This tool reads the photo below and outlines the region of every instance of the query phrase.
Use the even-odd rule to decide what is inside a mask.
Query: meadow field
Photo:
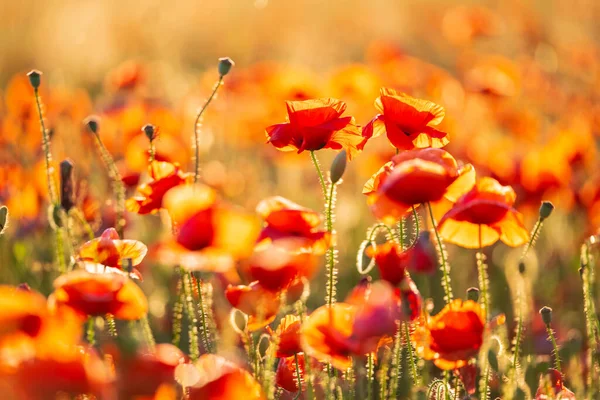
[[[507,1],[267,0],[142,1],[0,0],[0,259],[0,398],[11,400],[348,399],[600,399],[600,320],[596,308],[599,287],[595,277],[600,246],[600,2],[588,0]]]

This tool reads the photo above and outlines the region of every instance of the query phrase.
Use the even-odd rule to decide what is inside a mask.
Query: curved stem
[[[453,295],[450,280],[449,272],[449,268],[446,257],[446,252],[442,241],[437,228],[437,224],[434,217],[432,208],[430,203],[427,203],[428,208],[431,221],[436,238],[438,246],[438,250],[440,258],[440,267],[443,275],[442,280],[442,285],[444,289],[445,293],[445,297],[446,303],[450,303],[453,299]]]
[[[311,159],[315,168],[317,172],[322,191],[323,196],[326,197],[327,195],[327,186],[325,182],[323,173],[322,172],[320,164],[316,156],[315,151],[310,151],[310,153]]]
[[[300,396],[302,392],[302,379],[301,372],[299,364],[298,354],[296,352],[294,355],[295,366],[296,380],[297,388],[298,386],[298,391],[294,399],[299,399]]]
[[[215,85],[211,94],[197,115],[195,121],[194,128],[195,160],[195,166],[194,183],[198,183],[200,173],[200,169],[199,162],[200,164],[199,149],[199,125],[203,114],[215,96],[219,88],[222,84],[223,80],[223,76],[221,75],[218,81]]]

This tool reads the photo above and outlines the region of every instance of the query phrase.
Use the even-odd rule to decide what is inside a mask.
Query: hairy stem
[[[450,281],[449,270],[449,266],[447,261],[446,252],[444,245],[438,231],[437,226],[433,212],[431,204],[427,203],[428,208],[431,221],[436,238],[438,246],[438,250],[440,259],[440,267],[443,275],[442,280],[442,284],[445,294],[445,300],[448,305],[453,299],[453,295]]]

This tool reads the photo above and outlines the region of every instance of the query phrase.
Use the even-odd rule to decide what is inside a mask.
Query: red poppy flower
[[[222,357],[211,354],[202,355],[194,365],[198,373],[198,380],[194,385],[187,388],[190,400],[226,400],[240,398],[251,400],[261,400],[265,399],[260,384],[253,378],[251,374]]]
[[[295,357],[293,356],[279,358],[279,361],[276,373],[275,381],[278,386],[290,392],[298,392],[299,389]],[[305,358],[303,353],[297,355],[298,359],[298,363],[300,374],[303,384],[303,391],[305,385],[303,380],[305,373]]]
[[[468,248],[475,248],[492,245],[499,239],[509,246],[515,247],[525,244],[529,239],[529,232],[524,228],[522,215],[513,208],[516,197],[514,190],[509,186],[502,186],[495,179],[484,177],[467,193],[458,200],[451,210],[447,212],[439,222],[438,229],[441,235],[446,241]]]
[[[235,286],[229,285],[225,291],[225,295],[231,305],[244,313],[248,316],[248,320],[247,329],[252,332],[258,330],[272,322],[275,318],[280,306],[280,299],[279,294],[265,289],[257,282],[252,282],[249,286],[241,285]]]
[[[358,148],[363,148],[367,140],[385,133],[393,146],[401,150],[407,150],[430,147],[439,148],[444,146],[448,143],[447,134],[435,128],[443,119],[445,115],[444,108],[432,102],[415,98],[388,88],[382,88],[379,96],[375,102],[375,106],[380,113],[363,128],[362,134],[365,139]]]
[[[259,227],[258,222],[253,216],[239,209],[217,201],[216,194],[212,189],[205,185],[198,184],[194,185],[179,185],[169,190],[164,196],[163,205],[167,210],[171,218],[175,233],[175,240],[163,252],[160,258],[167,259],[190,270],[206,270],[220,272],[226,272],[233,268],[235,260],[250,256],[253,250]]]
[[[186,361],[187,356],[176,347],[170,344],[163,343],[157,345],[154,351],[144,348],[139,349],[132,357],[126,357],[117,363],[120,372],[119,377],[119,389],[120,397],[128,399],[138,396],[154,396],[158,391],[160,387],[166,385],[175,386],[176,382],[174,376],[175,368],[180,364]]]
[[[104,231],[100,237],[89,241],[82,245],[79,250],[79,256],[82,261],[88,261],[116,268],[122,267],[122,260],[126,258],[131,260],[133,266],[140,264],[147,252],[147,248],[141,241],[120,239],[114,228],[109,228]]]
[[[433,360],[434,364],[443,370],[453,370],[467,365],[469,359],[477,354],[482,344],[485,324],[482,310],[476,302],[470,300],[466,301],[457,299],[447,305],[435,316],[426,316],[418,325],[412,337],[416,350],[421,357],[427,360]]]
[[[388,281],[393,285],[397,285],[405,279],[406,275],[405,273],[409,254],[407,251],[403,251],[398,243],[394,242],[386,242],[385,244],[379,245],[375,248],[371,247],[367,250],[367,254],[375,259],[376,264],[379,270],[381,279]]]
[[[356,309],[352,326],[352,331],[348,341],[354,354],[361,355],[373,352],[377,349],[382,340],[391,339],[397,331],[400,322],[409,318],[403,313],[402,309],[400,293],[387,281],[381,280],[367,285],[367,289],[363,288],[365,295],[362,302],[356,304]],[[351,297],[354,302],[360,299],[355,296]]]
[[[402,299],[403,312],[408,315],[410,320],[413,321],[417,319],[421,315],[422,307],[422,298],[418,289],[416,285],[412,279],[408,278],[401,283],[400,291],[400,295]]]
[[[342,101],[329,98],[300,101],[287,101],[288,122],[270,126],[265,129],[269,142],[281,151],[296,151],[300,153],[305,150],[312,151],[327,148],[338,150],[345,149],[350,159],[358,152],[357,146],[363,141],[359,127],[355,124],[354,117],[342,117],[347,105]]]
[[[277,245],[271,245],[266,248],[258,248],[249,261],[249,273],[251,281],[258,281],[265,289],[277,292],[287,289],[295,280],[301,277],[312,278],[318,269],[319,263],[319,257],[310,252],[298,252],[306,242],[304,238],[285,238],[277,241]]]
[[[271,336],[276,337],[279,342],[276,353],[276,357],[281,358],[290,357],[302,351],[300,343],[300,334],[301,322],[298,316],[288,314],[282,318],[276,330],[274,331],[268,327],[267,328]]]
[[[320,361],[330,363],[337,368],[344,371],[352,365],[351,354],[352,356],[352,350],[348,343],[352,333],[352,327],[356,313],[356,306],[342,302],[336,303],[331,306],[322,306],[317,309],[305,320],[301,329],[301,343],[306,355],[313,357]]]
[[[295,242],[298,246],[297,251],[302,252],[311,251],[315,254],[323,254],[329,246],[331,238],[330,233],[319,229],[322,219],[320,214],[312,210],[303,207],[289,200],[279,196],[275,196],[263,200],[257,205],[256,210],[259,215],[265,220],[266,225],[261,232],[257,242],[257,247],[259,248],[268,244],[272,243],[276,245],[282,243],[287,250],[290,250],[290,244]],[[296,241],[285,240],[284,239],[296,238]]]
[[[553,399],[560,400],[576,400],[575,394],[563,385],[563,375],[557,370],[553,369],[549,369],[546,373],[540,376],[539,385],[536,393],[535,400],[549,400]]]
[[[131,280],[122,274],[108,273],[91,273],[84,270],[76,270],[61,276],[54,281],[55,290],[49,300],[55,307],[68,306],[84,315],[101,316],[112,314],[117,319],[136,320],[146,315],[148,308],[147,299],[139,287]]]
[[[153,161],[148,168],[151,180],[143,184],[136,189],[139,195],[127,200],[126,205],[128,211],[140,214],[146,214],[158,211],[162,206],[162,201],[165,194],[168,190],[176,186],[189,182],[192,175],[182,171],[177,163],[172,164],[168,162]]]
[[[447,152],[441,149],[419,149],[403,152],[395,156],[392,161],[384,165],[363,187],[363,194],[368,195],[367,201],[375,215],[386,222],[392,223],[407,214],[413,207],[422,203],[435,202],[445,199],[453,202],[475,184],[475,172],[471,164],[460,168],[454,158]]]

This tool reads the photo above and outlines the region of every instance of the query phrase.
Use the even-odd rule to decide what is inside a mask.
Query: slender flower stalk
[[[442,284],[445,294],[445,299],[447,305],[454,299],[453,294],[451,286],[451,282],[449,274],[450,267],[447,260],[447,255],[446,250],[439,233],[437,229],[437,223],[436,223],[431,204],[429,203],[427,204],[432,225],[436,238],[438,246],[438,251],[440,259],[440,266],[442,273]]]
[[[584,303],[584,309],[586,324],[586,331],[588,352],[587,356],[588,370],[587,381],[588,393],[597,393],[599,388],[598,375],[600,371],[600,362],[597,349],[600,332],[598,330],[598,320],[595,307],[593,290],[595,278],[594,277],[594,267],[590,250],[590,243],[587,242],[582,245],[581,254],[581,269]]]
[[[394,339],[393,353],[391,367],[391,379],[388,398],[395,398],[399,397],[399,385],[400,379],[402,375],[402,355],[404,347],[402,345],[402,325],[399,325],[396,333]]]
[[[301,372],[299,363],[298,354],[296,353],[294,354],[295,370],[295,376],[296,382],[298,389],[298,391],[295,397],[295,399],[299,399],[301,395],[302,391],[303,384],[303,380]]]
[[[198,320],[193,300],[192,279],[191,273],[186,272],[182,267],[180,270],[184,294],[184,305],[188,320],[189,330],[189,343],[190,349],[189,349],[191,361],[196,361],[199,357],[198,325]]]
[[[86,332],[86,338],[88,342],[92,347],[96,344],[95,333],[95,317],[91,316],[89,316],[87,321]]]
[[[367,356],[366,374],[367,384],[367,399],[372,400],[374,395],[374,381],[375,375],[374,354],[370,352]]]
[[[55,257],[58,264],[58,268],[61,273],[66,272],[67,267],[64,252],[64,246],[62,234],[62,214],[60,208],[60,202],[57,195],[56,183],[53,178],[52,156],[50,146],[50,134],[45,124],[43,109],[39,92],[39,88],[41,83],[41,71],[32,70],[28,75],[30,83],[33,88],[42,136],[42,143],[45,159],[45,166],[48,189],[48,194],[51,205],[51,211],[49,216],[50,220],[50,225],[54,227],[55,237]]]
[[[486,257],[483,252],[482,241],[482,229],[480,224],[479,226],[479,249],[476,255],[476,260],[478,269],[479,281],[479,287],[481,295],[480,299],[486,321],[490,321],[490,301],[488,291],[489,280],[486,261]]]
[[[146,315],[140,319],[140,322],[143,333],[144,340],[146,344],[146,346],[151,350],[149,351],[154,352],[156,347],[156,342],[153,335],[149,322],[148,316]]]
[[[204,283],[201,277],[195,275],[195,280],[197,285],[197,289],[199,301],[198,305],[200,318],[200,338],[203,346],[206,351],[210,353],[214,353],[213,342],[209,327],[208,318],[208,314],[207,305],[205,299],[206,292],[204,288]]]
[[[198,113],[195,120],[194,127],[194,160],[195,166],[194,183],[199,182],[200,170],[200,157],[199,153],[200,149],[200,132],[202,125],[202,116],[209,105],[216,96],[219,89],[223,83],[224,76],[228,74],[234,63],[230,58],[220,58],[218,66],[219,78],[214,86],[210,95]]]
[[[336,187],[341,181],[334,182],[330,180],[328,186],[325,182],[324,176],[319,162],[314,151],[310,151],[311,158],[318,175],[325,201],[325,225],[326,231],[334,235],[333,224],[335,216],[333,211],[335,206],[336,196]],[[326,302],[329,307],[335,303],[337,277],[335,240],[332,240],[329,248],[326,253],[326,267],[327,275]],[[340,153],[345,157],[344,151]]]
[[[115,320],[113,315],[111,314],[106,314],[105,316],[105,320],[108,326],[109,335],[112,337],[116,337],[117,336],[117,332]]]
[[[172,344],[176,346],[180,345],[182,327],[182,323],[184,308],[185,296],[183,288],[183,280],[180,274],[177,281],[176,289],[175,302],[173,308],[173,319],[172,323],[173,327],[173,333]]]
[[[552,314],[552,309],[546,306],[539,310],[542,317],[543,322],[544,322],[548,336],[548,340],[552,343],[554,359],[554,367],[558,372],[562,372],[561,364],[558,347],[553,329],[551,328]]]
[[[112,184],[116,204],[115,208],[116,216],[116,222],[115,227],[120,237],[124,237],[125,220],[124,216],[125,212],[125,187],[120,173],[112,156],[103,143],[99,134],[99,120],[95,117],[88,117],[85,122],[89,130],[94,136],[97,149],[106,169]]]
[[[404,342],[407,350],[407,354],[411,377],[415,386],[421,386],[421,378],[418,370],[416,356],[412,345],[411,338],[410,327],[408,322],[403,322],[404,336]]]

